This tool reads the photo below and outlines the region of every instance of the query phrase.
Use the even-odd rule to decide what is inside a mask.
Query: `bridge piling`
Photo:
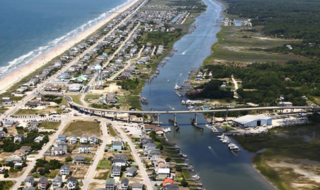
[[[215,123],[214,122],[215,111],[214,113],[213,111],[211,118],[211,124]]]
[[[176,122],[176,113],[174,113],[174,125]]]
[[[128,116],[127,123],[130,123],[130,113],[128,113]]]
[[[197,113],[195,113],[195,118],[194,123],[196,126],[197,122]]]
[[[143,125],[145,123],[144,112],[142,115],[142,119]]]
[[[160,125],[160,114],[157,114],[158,124],[158,128]]]

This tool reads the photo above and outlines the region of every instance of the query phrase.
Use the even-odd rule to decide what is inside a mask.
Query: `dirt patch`
[[[94,179],[107,179],[110,173],[110,169],[96,169],[94,176]]]
[[[14,153],[10,152],[2,152],[0,155],[0,162],[4,162],[6,159],[7,158],[9,157]]]
[[[10,135],[10,134],[14,136],[17,135],[17,131],[16,128],[12,127],[7,127],[7,129],[8,133],[6,134]]]
[[[85,178],[90,166],[88,165],[73,165],[72,167],[71,165],[72,175],[72,176],[79,179],[83,179]]]
[[[276,162],[272,161],[267,162],[268,165],[272,167],[277,171],[278,171],[281,176],[285,178],[289,177],[290,176],[291,187],[292,186],[299,189],[313,189],[318,186],[320,185],[320,167],[319,167],[312,165],[304,165],[300,164],[295,160],[288,160],[282,161],[284,160]],[[303,161],[306,162],[306,160]],[[307,162],[310,163],[312,162]]]
[[[67,126],[62,134],[64,134],[68,136],[70,136],[74,134],[78,136],[79,137],[83,134],[85,134],[89,136],[89,137],[94,134],[98,136],[100,136],[100,123],[92,121],[93,120],[74,120],[76,121],[69,122]]]
[[[95,183],[90,183],[88,187],[88,189],[92,189],[105,188],[105,183],[101,183],[93,182]]]

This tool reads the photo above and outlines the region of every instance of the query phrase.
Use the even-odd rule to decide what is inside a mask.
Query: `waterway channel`
[[[167,133],[167,137],[171,142],[175,142],[181,149],[183,153],[188,155],[188,162],[192,164],[196,172],[200,176],[204,188],[208,190],[266,190],[275,189],[253,169],[251,165],[251,159],[253,154],[246,151],[242,148],[237,157],[231,153],[226,145],[221,143],[216,136],[209,129],[205,128],[203,132],[196,129],[190,125],[190,118],[195,116],[192,114],[181,114],[176,116],[181,130],[176,133],[171,125],[171,133]],[[159,66],[160,74],[149,84],[148,82],[144,87],[141,96],[147,97],[149,104],[142,106],[143,110],[166,110],[171,111],[173,107],[176,110],[187,110],[186,106],[181,105],[181,97],[177,96],[174,88],[176,81],[179,85],[186,79],[191,68],[201,66],[204,59],[210,55],[210,47],[217,41],[216,34],[220,31],[220,27],[216,26],[217,19],[223,19],[221,12],[224,8],[219,2],[208,0],[203,0],[208,6],[206,12],[197,18],[195,22],[199,24],[192,34],[187,34],[174,44],[174,48],[179,49],[169,60],[164,67]],[[168,126],[168,119],[173,117],[173,115],[161,115],[160,120],[166,129]],[[198,123],[206,123],[205,118],[199,114],[198,117]]]

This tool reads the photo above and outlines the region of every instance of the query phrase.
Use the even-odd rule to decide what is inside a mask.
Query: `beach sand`
[[[67,42],[55,48],[49,52],[43,55],[36,59],[31,63],[23,67],[3,78],[0,82],[0,93],[3,93],[14,84],[16,83],[26,76],[33,72],[37,69],[50,61],[70,48],[77,43],[78,43],[89,36],[115,17],[123,12],[140,0],[133,0],[133,1],[123,7],[117,11],[111,14],[109,17],[98,23],[92,27],[84,31],[72,39],[71,39]]]

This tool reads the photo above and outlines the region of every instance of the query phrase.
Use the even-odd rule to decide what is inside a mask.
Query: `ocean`
[[[131,0],[58,0],[15,0],[11,1],[7,0],[0,0],[0,59],[0,78],[4,76],[26,64],[28,64],[37,57],[49,51],[74,37],[86,29],[92,26],[96,23],[108,17],[109,13],[116,11],[121,7],[130,2]]]

